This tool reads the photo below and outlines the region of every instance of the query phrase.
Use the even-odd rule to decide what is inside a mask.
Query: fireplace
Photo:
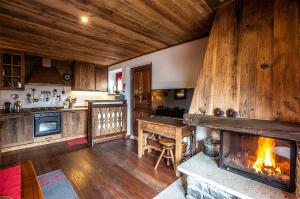
[[[269,185],[292,193],[295,189],[295,175],[296,153],[296,145],[295,141],[273,138],[241,133],[226,131],[222,131],[221,134],[220,162],[219,163],[220,168],[222,168],[232,172]]]

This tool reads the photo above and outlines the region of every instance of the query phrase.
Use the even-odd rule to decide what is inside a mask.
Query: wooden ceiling
[[[31,53],[60,59],[73,60],[78,60],[108,66],[128,59],[171,46],[205,36],[209,33],[212,21],[215,6],[218,6],[220,0],[102,0],[0,0],[0,48],[5,48],[19,50]],[[86,25],[80,21],[81,16],[87,16],[89,21]]]

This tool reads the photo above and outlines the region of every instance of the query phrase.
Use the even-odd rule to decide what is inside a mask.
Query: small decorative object
[[[224,116],[224,110],[223,112],[220,108],[216,108],[215,110],[214,108],[214,115],[218,117],[220,117]]]
[[[204,108],[200,107],[199,109],[198,107],[198,111],[199,111],[201,115],[205,115],[206,114],[206,110]]]
[[[65,101],[69,104],[69,108],[72,108],[70,109],[74,108],[74,104],[76,103],[77,99],[77,98],[69,96]]]
[[[19,98],[19,95],[14,93],[15,94],[11,94],[10,98],[11,96],[11,99],[16,100]]]
[[[232,118],[236,118],[238,114],[237,112],[230,108],[231,109],[227,109],[226,114],[226,116]]]
[[[68,109],[69,107],[69,102],[68,101],[64,101],[63,103],[63,107],[64,109]]]
[[[71,75],[69,73],[65,73],[64,75],[63,73],[63,79],[66,81],[70,81],[71,79]]]

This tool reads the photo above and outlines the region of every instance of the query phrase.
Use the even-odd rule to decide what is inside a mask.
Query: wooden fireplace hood
[[[201,67],[189,112],[185,117],[185,123],[219,129],[249,133],[292,140],[300,141],[300,63],[299,36],[300,6],[299,1],[265,0],[236,0],[218,9],[212,27],[203,63]],[[238,119],[198,115],[203,112],[207,115],[212,115],[216,107],[225,111],[231,108],[238,112]]]

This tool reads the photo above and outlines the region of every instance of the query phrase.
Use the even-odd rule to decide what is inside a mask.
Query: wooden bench
[[[43,193],[40,185],[35,171],[33,165],[31,161],[27,161],[27,162],[21,164],[22,188],[21,193],[22,191],[22,199],[44,199]]]

